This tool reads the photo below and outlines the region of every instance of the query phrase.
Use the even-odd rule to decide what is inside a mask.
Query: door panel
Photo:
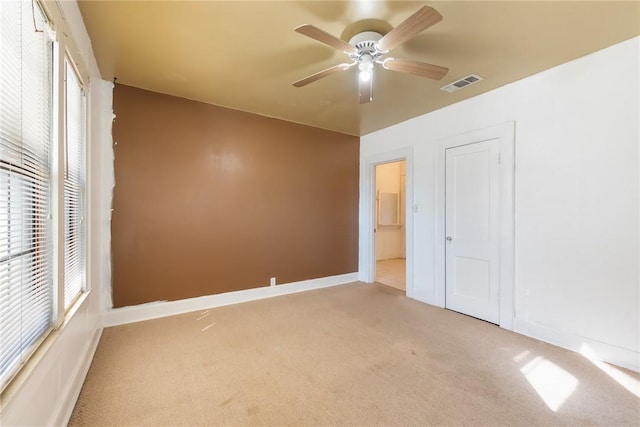
[[[446,240],[445,244],[446,298],[446,307],[493,323],[499,323],[499,199],[499,140],[495,139],[452,148],[446,150]]]
[[[481,301],[486,300],[490,297],[488,291],[490,288],[490,263],[486,260],[459,256],[454,259],[456,276],[457,279],[455,283],[456,287],[454,290],[456,294],[478,299]]]
[[[488,151],[479,151],[466,154],[452,152],[454,172],[453,206],[455,207],[454,226],[454,233],[458,239],[464,239],[468,241],[485,241],[489,236],[490,211],[489,207],[490,193],[486,180],[489,176],[490,162]]]

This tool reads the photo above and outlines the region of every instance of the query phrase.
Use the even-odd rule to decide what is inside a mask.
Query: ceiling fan
[[[372,31],[366,31],[355,35],[348,43],[310,24],[306,24],[295,28],[296,32],[312,38],[344,52],[353,62],[339,64],[318,72],[293,83],[294,87],[301,87],[340,71],[346,70],[357,65],[359,70],[359,87],[360,103],[367,103],[372,101],[373,72],[375,63],[382,65],[385,69],[440,80],[447,74],[449,68],[417,61],[389,57],[383,58],[391,49],[414,37],[421,32],[442,20],[442,16],[434,9],[428,6],[424,6],[385,35]]]

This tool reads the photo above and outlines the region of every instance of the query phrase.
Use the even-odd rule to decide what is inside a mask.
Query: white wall
[[[63,21],[55,3],[49,2],[47,6],[58,24],[64,22],[65,27],[59,26],[57,34],[72,42],[67,45],[75,60],[81,62],[80,70],[91,78],[88,95],[89,129],[88,166],[88,234],[89,244],[88,283],[93,291],[84,295],[65,320],[63,326],[51,334],[26,367],[3,393],[0,403],[0,426],[51,426],[66,425],[84,380],[102,331],[103,289],[108,289],[109,272],[109,212],[112,181],[108,179],[113,170],[110,138],[112,114],[112,84],[101,80],[89,39],[75,1],[61,1],[60,7],[64,16]]]
[[[635,38],[471,99],[365,136],[361,138],[361,157],[365,158],[407,146],[414,149],[414,203],[418,211],[414,216],[414,298],[434,304],[435,190],[436,143],[440,139],[514,120],[516,129],[515,204],[516,227],[515,232],[515,311],[516,330],[578,351],[590,349],[597,357],[640,370],[639,171],[639,116],[640,38]]]
[[[404,229],[404,219],[401,215],[399,219],[400,226],[376,226],[375,241],[375,248],[376,260],[383,260],[404,257],[404,241],[403,237]],[[404,173],[404,160],[397,162],[387,163],[376,166],[376,194],[385,193],[397,193],[400,198],[401,190],[401,178]]]

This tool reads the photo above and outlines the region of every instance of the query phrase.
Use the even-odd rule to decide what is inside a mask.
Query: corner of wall
[[[91,185],[90,204],[92,211],[91,219],[90,251],[91,265],[95,266],[91,274],[92,282],[96,285],[99,296],[99,309],[104,312],[112,307],[111,284],[111,219],[113,192],[115,186],[112,124],[115,119],[113,108],[113,95],[114,83],[105,80],[94,78],[91,83],[91,120],[94,127],[92,134],[92,143],[90,149],[90,175]]]

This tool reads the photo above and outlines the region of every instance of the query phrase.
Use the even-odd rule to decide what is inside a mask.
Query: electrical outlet
[[[275,277],[271,277],[270,280],[270,286],[276,286],[276,279]]]

